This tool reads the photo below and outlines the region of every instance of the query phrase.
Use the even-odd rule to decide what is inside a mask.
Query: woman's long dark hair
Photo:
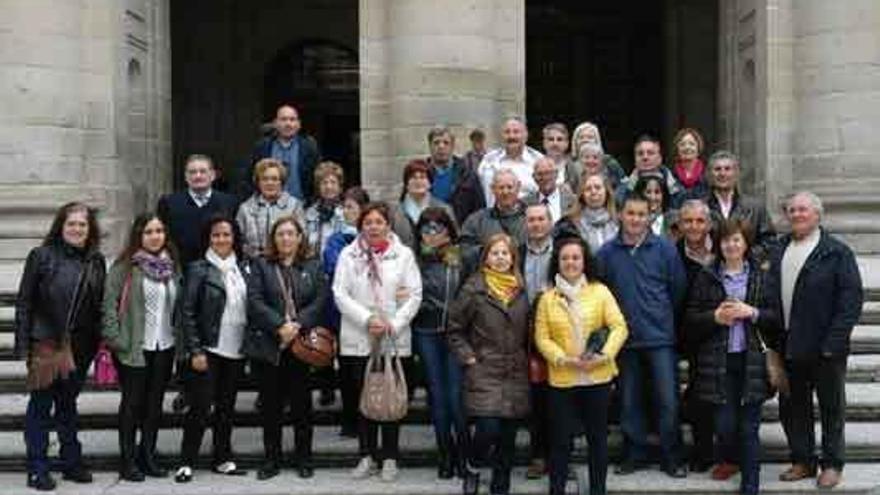
[[[63,236],[63,227],[70,214],[77,212],[85,212],[87,217],[88,231],[85,246],[87,252],[97,251],[100,246],[101,233],[97,218],[97,213],[95,209],[89,207],[81,202],[70,202],[61,206],[57,211],[54,217],[50,228],[43,241],[43,246],[55,245],[64,243]]]
[[[200,245],[202,254],[206,253],[210,246],[211,234],[215,225],[222,223],[226,223],[230,225],[231,230],[233,237],[233,250],[237,258],[241,259],[242,255],[242,236],[238,224],[232,218],[222,213],[218,213],[211,216],[203,227],[201,234],[201,241]]]
[[[670,193],[665,181],[661,175],[648,174],[639,178],[633,190],[646,198],[647,198],[646,189],[651,182],[656,182],[661,191],[663,197],[661,203],[661,213],[665,213],[669,210],[670,204]]]
[[[164,248],[178,267],[180,261],[177,251],[170,237],[170,232],[167,225],[155,212],[146,212],[138,215],[133,222],[129,232],[128,242],[126,246],[120,253],[117,259],[117,262],[131,263],[131,258],[136,252],[142,248],[142,236],[147,224],[153,220],[159,220],[165,228],[166,239]]]
[[[559,260],[562,249],[569,245],[576,245],[581,247],[584,260],[584,268],[583,273],[587,281],[590,282],[597,280],[595,269],[595,263],[588,244],[580,237],[563,237],[554,242],[554,244],[551,261],[548,271],[548,280],[551,285],[555,285],[555,277],[559,272]]]

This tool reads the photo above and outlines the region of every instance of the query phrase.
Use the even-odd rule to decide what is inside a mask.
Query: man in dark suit
[[[551,222],[556,223],[565,215],[577,200],[566,183],[560,184],[558,180],[558,166],[550,157],[543,157],[535,161],[533,177],[538,186],[538,190],[527,195],[524,199],[525,204],[532,204],[541,203],[547,205],[551,213]]]
[[[185,167],[185,179],[188,189],[163,196],[158,203],[156,212],[165,225],[171,240],[179,250],[181,262],[185,265],[204,256],[201,235],[203,226],[212,215],[223,214],[234,219],[237,201],[233,195],[214,190],[212,186],[216,173],[212,159],[205,155],[196,154],[188,156]]]
[[[313,172],[320,158],[317,146],[313,139],[301,133],[301,123],[298,112],[292,105],[284,104],[277,108],[274,124],[275,133],[261,139],[256,145],[246,169],[239,175],[239,193],[243,201],[253,193],[252,175],[254,164],[264,158],[274,158],[282,161],[287,169],[287,180],[285,187],[288,193],[306,203],[310,202],[313,196]]]

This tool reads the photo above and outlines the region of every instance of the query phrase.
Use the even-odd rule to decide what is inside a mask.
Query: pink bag
[[[95,358],[95,370],[94,372],[96,385],[102,387],[112,387],[118,385],[118,373],[113,362],[112,356],[110,350],[103,341],[100,345]]]

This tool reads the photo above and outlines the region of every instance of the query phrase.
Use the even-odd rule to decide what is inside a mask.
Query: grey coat
[[[293,215],[304,228],[304,214],[302,202],[284,191],[275,203],[268,202],[257,193],[252,196],[240,206],[236,217],[236,221],[241,231],[243,242],[243,251],[249,256],[254,257],[262,254],[266,246],[270,230],[274,222],[282,216]]]
[[[485,208],[474,213],[467,219],[461,229],[460,240],[463,263],[466,268],[466,272],[472,271],[479,261],[481,249],[490,236],[500,233],[505,233],[511,236],[517,244],[522,244],[527,240],[525,221],[525,203],[520,202],[517,208],[510,212],[502,212],[494,207]]]
[[[527,353],[529,333],[529,304],[525,289],[521,290],[507,307],[489,294],[482,273],[476,273],[470,277],[451,306],[447,329],[449,347],[462,364],[475,357],[476,363],[466,367],[463,391],[468,416],[487,417],[519,418],[527,416],[530,409]]]

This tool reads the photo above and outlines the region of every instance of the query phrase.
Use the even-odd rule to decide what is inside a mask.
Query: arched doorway
[[[278,106],[283,103],[291,103],[298,109],[303,120],[303,129],[318,141],[323,158],[341,163],[346,170],[346,183],[351,184],[359,183],[360,176],[359,139],[359,95],[358,90],[359,80],[357,51],[342,44],[327,40],[314,39],[297,41],[281,49],[267,65],[264,78],[263,114],[267,121],[272,119]]]

